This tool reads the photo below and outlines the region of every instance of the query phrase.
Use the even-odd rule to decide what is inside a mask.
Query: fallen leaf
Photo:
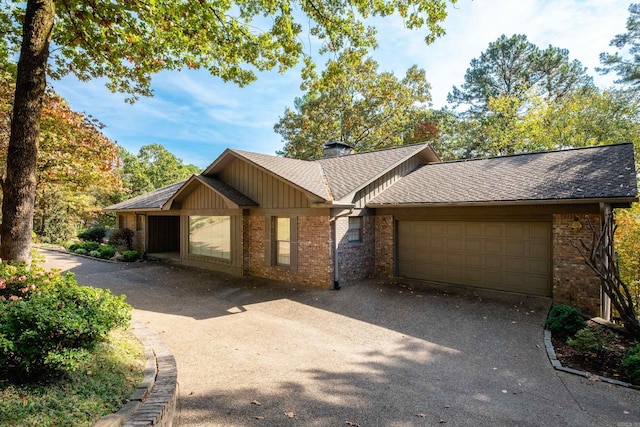
[[[420,414],[416,414],[417,417],[424,418],[426,417],[426,414],[422,413],[418,413]]]
[[[258,406],[261,406],[261,403],[259,401],[255,400],[250,403]]]
[[[502,390],[502,393],[506,394],[507,392],[507,390]]]
[[[446,423],[448,421],[441,419],[439,421],[440,424]]]
[[[630,412],[628,410],[624,410],[623,413],[623,414],[628,415]]]
[[[356,423],[351,421],[346,421],[345,424],[349,426],[356,427],[360,427],[359,424]]]
[[[24,407],[28,406],[28,402],[29,403],[27,399],[24,399],[23,401],[23,405]]]
[[[450,408],[450,406],[449,405],[445,405],[444,408]]]
[[[259,420],[263,420],[266,418],[263,416],[256,416],[255,419]]]
[[[289,418],[293,418],[295,417],[295,413],[293,412],[286,412],[285,415]]]

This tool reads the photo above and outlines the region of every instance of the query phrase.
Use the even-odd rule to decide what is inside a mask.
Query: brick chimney
[[[346,155],[353,154],[354,152],[353,148],[343,143],[334,141],[330,141],[323,145],[323,157],[325,158],[336,157]]]

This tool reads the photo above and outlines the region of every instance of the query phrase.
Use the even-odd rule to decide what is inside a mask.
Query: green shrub
[[[547,318],[546,325],[547,329],[551,332],[554,337],[562,339],[575,335],[580,330],[586,327],[586,323],[582,316],[581,312],[576,308],[562,304],[557,304],[552,307]]]
[[[78,286],[73,275],[47,272],[36,266],[30,268],[20,265],[0,264],[0,376],[14,382],[48,380],[57,373],[75,369],[78,364],[97,343],[103,340],[112,329],[118,327],[127,327],[130,317],[131,307],[124,302],[124,297],[116,297],[106,290]]]
[[[89,254],[91,257],[96,257],[96,258],[100,257],[101,254],[100,251],[96,250],[92,251],[90,251]]]
[[[89,252],[86,249],[82,248],[78,248],[74,250],[74,253],[82,255],[85,255]]]
[[[75,250],[82,248],[82,244],[80,243],[72,243],[66,248],[71,252],[75,252]]]
[[[105,237],[106,233],[106,228],[101,225],[96,225],[82,231],[76,236],[82,240],[96,242],[101,242],[104,237]]]
[[[137,260],[138,258],[138,252],[134,250],[129,250],[131,251],[125,251],[122,253],[123,261],[128,262],[132,262]]]
[[[574,338],[567,338],[567,344],[583,352],[592,352],[602,354],[608,353],[615,339],[615,335],[603,328],[598,327],[594,328],[587,327],[580,330],[576,333]]]
[[[113,246],[117,248],[122,251],[133,250],[132,245],[134,233],[131,229],[126,228],[124,229],[117,229],[112,232],[109,238],[109,243]]]
[[[109,245],[102,245],[99,249],[100,254],[100,258],[106,259],[110,259],[115,255],[116,251],[116,250],[113,246]]]
[[[640,343],[638,343],[629,350],[625,356],[622,361],[622,365],[624,372],[630,381],[636,384],[640,384]]]

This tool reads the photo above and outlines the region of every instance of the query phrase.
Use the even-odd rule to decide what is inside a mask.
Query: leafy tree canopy
[[[179,181],[201,172],[200,168],[194,165],[185,165],[183,161],[168,151],[164,146],[157,144],[149,144],[141,147],[137,155],[134,155],[123,148],[119,152],[122,166],[119,171],[123,184],[124,190],[129,197],[145,193]]]
[[[613,53],[600,53],[600,60],[602,67],[598,68],[598,71],[605,73],[615,72],[620,78],[617,83],[627,84],[636,89],[640,88],[640,4],[631,4],[629,8],[630,15],[627,20],[626,27],[627,32],[622,34],[616,35],[610,43],[611,46],[615,47],[620,51]]]
[[[492,98],[506,97],[519,101],[523,101],[533,96],[539,96],[549,100],[558,99],[579,88],[592,86],[592,78],[586,74],[586,68],[577,60],[570,61],[568,50],[550,46],[542,50],[528,41],[526,35],[514,35],[509,38],[504,35],[488,45],[487,50],[481,53],[480,57],[472,60],[464,78],[464,82],[460,88],[454,86],[448,97],[448,102],[456,106],[467,105],[470,113],[484,113],[491,109],[489,103]]]
[[[423,70],[414,66],[407,70],[405,78],[399,79],[389,72],[378,72],[378,63],[360,51],[347,50],[335,59],[329,60],[326,68],[319,76],[313,71],[306,74],[302,87],[307,90],[304,96],[295,100],[293,109],[286,108],[283,116],[273,129],[281,135],[285,144],[280,154],[298,159],[312,159],[321,157],[323,144],[330,141],[339,141],[351,146],[358,152],[401,144],[404,136],[416,126],[417,113],[430,101],[429,86]]]

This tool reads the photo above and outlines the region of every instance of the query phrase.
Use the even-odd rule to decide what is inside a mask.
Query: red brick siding
[[[577,249],[572,246],[572,242],[577,244],[581,238],[587,244],[591,243],[592,234],[587,225],[589,216],[592,223],[597,226],[601,223],[599,216],[594,214],[554,214],[553,219],[553,302],[571,305],[580,309],[585,314],[600,316],[600,280],[586,264]],[[573,229],[572,224],[576,218],[583,225],[580,230]]]
[[[395,267],[394,264],[394,221],[392,216],[387,215],[376,216],[375,223],[375,276],[388,278],[394,276]]]
[[[299,216],[297,221],[298,227],[298,252],[297,269],[291,269],[275,266],[265,265],[265,249],[264,245],[265,227],[265,216],[253,215],[248,217],[249,227],[249,274],[260,277],[327,288],[331,288],[330,253],[330,226],[328,216]]]
[[[373,277],[374,273],[375,253],[375,216],[362,216],[362,242],[349,242],[346,235],[349,221],[348,217],[340,217],[336,219],[336,230],[337,250],[339,269],[339,279],[341,283],[351,280],[358,280]]]

